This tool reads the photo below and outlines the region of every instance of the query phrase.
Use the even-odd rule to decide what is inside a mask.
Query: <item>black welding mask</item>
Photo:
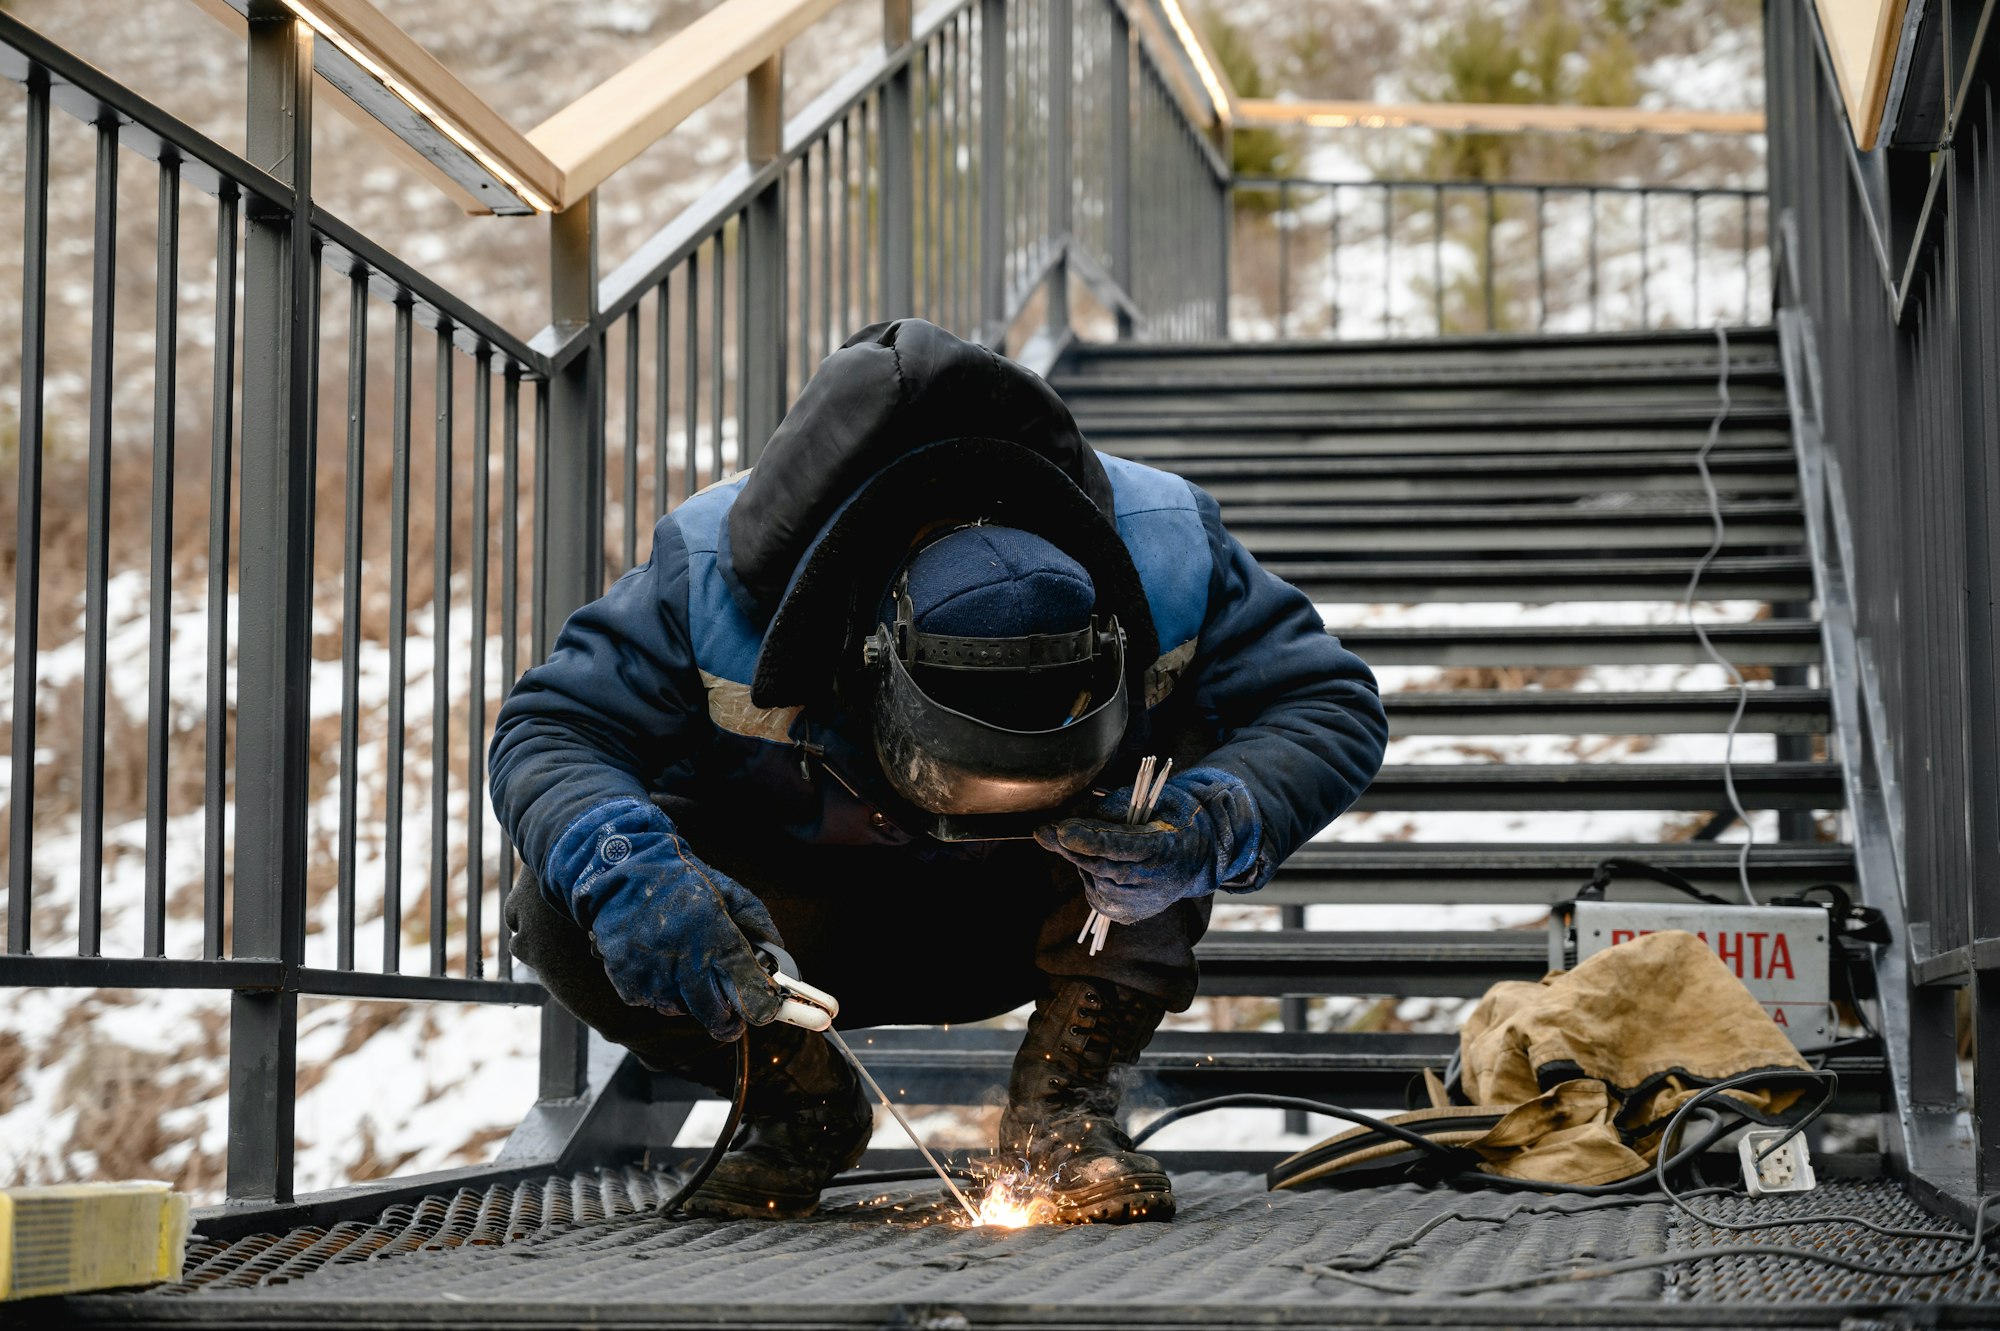
[[[1114,755],[1130,715],[1124,634],[1115,614],[1101,614],[1093,582],[1080,563],[1040,535],[1010,527],[975,522],[928,535],[896,572],[881,602],[875,630],[862,644],[863,662],[872,679],[873,744],[884,774],[898,793],[926,813],[952,816],[1026,813],[1056,807],[1081,791]]]

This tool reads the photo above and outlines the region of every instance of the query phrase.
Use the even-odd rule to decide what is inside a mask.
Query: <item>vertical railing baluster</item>
[[[503,684],[510,689],[518,677],[519,617],[519,548],[520,365],[509,362],[504,373],[502,405],[502,518],[500,536],[501,585],[501,675]],[[510,932],[504,920],[504,902],[513,885],[515,852],[510,838],[501,836],[498,883],[503,905],[503,917],[496,931],[496,954],[499,979],[510,980],[513,974]]]
[[[1442,186],[1433,186],[1432,263],[1434,317],[1437,335],[1442,336],[1445,331],[1445,296],[1442,271],[1442,249],[1445,220],[1443,192]]]
[[[1385,184],[1382,188],[1382,224],[1381,229],[1384,253],[1383,266],[1383,302],[1382,325],[1384,338],[1390,336],[1391,330],[1393,247],[1393,187]]]
[[[549,493],[550,379],[535,380],[532,450],[533,520],[535,524],[530,559],[530,653],[532,659],[539,660],[546,654],[553,636],[548,598],[549,571],[545,557],[549,543],[546,530]]]
[[[1592,333],[1598,331],[1599,317],[1599,246],[1598,191],[1591,187],[1584,192],[1589,211],[1588,226],[1588,285],[1590,316],[1589,328]]]
[[[487,734],[486,662],[488,652],[492,351],[482,343],[475,358],[471,462],[473,475],[471,553],[471,592],[467,702],[467,876],[465,934],[465,976],[476,980],[484,975],[484,837],[488,795],[483,765]]]
[[[401,909],[406,731],[405,710],[408,616],[408,543],[412,397],[412,309],[408,296],[399,296],[395,306],[393,369],[388,656],[389,676],[387,707],[382,969],[392,973],[400,969]]]
[[[1536,241],[1537,331],[1547,328],[1547,301],[1545,239],[1546,235],[1546,189],[1538,185],[1535,192],[1536,204],[1536,215],[1535,230]]]
[[[1485,325],[1486,331],[1494,331],[1496,327],[1496,306],[1494,232],[1497,224],[1495,192],[1491,183],[1484,186],[1484,242],[1483,246]]]
[[[662,277],[655,290],[654,408],[653,505],[648,524],[649,528],[670,509],[671,349],[670,274]]]
[[[1698,328],[1703,326],[1700,315],[1700,265],[1701,259],[1700,236],[1700,191],[1691,191],[1689,195],[1690,205],[1690,276],[1691,288],[1690,327]]]
[[[159,164],[154,373],[150,596],[150,643],[146,770],[146,827],[143,922],[143,955],[165,956],[167,778],[169,737],[173,706],[170,682],[172,627],[172,578],[179,257],[179,163],[168,157]]]
[[[840,146],[839,231],[838,248],[840,256],[838,281],[839,313],[836,323],[836,334],[843,340],[853,330],[856,323],[852,298],[854,211],[854,193],[852,171],[852,135],[853,115],[851,111],[839,123]]]
[[[831,354],[837,344],[833,308],[833,288],[832,277],[833,261],[832,244],[834,228],[832,187],[833,167],[833,145],[830,133],[819,141],[822,167],[819,177],[820,187],[820,249],[818,269],[820,282],[818,306],[821,320],[820,349],[822,358]],[[809,364],[801,372],[809,378],[812,370]]]
[[[980,290],[979,337],[987,346],[1004,353],[1008,255],[1007,144],[1008,86],[1007,0],[979,0],[981,77],[980,82]]]
[[[640,327],[639,309],[636,303],[625,315],[625,340],[623,512],[622,570],[629,570],[637,565],[639,450]]]
[[[358,839],[360,641],[362,631],[364,506],[366,497],[368,274],[357,270],[350,278],[344,529],[342,569],[343,597],[341,677],[340,759],[336,895],[336,965],[341,971],[354,968]]]
[[[876,286],[876,275],[880,267],[875,261],[875,246],[880,243],[881,229],[877,215],[880,207],[879,184],[875,175],[874,136],[870,126],[880,118],[870,114],[874,101],[864,100],[859,107],[860,141],[858,191],[857,244],[860,264],[857,287],[861,302],[865,309],[864,322],[871,322],[882,315],[884,307]]]
[[[955,282],[954,332],[961,336],[972,336],[976,321],[977,277],[968,243],[972,235],[972,183],[974,168],[970,160],[973,16],[968,7],[955,19],[954,122],[952,159],[954,172],[955,198],[953,239]]]
[[[229,709],[228,656],[230,623],[228,593],[232,542],[232,490],[234,467],[236,300],[239,197],[235,186],[226,184],[218,194],[216,302],[211,400],[211,450],[209,474],[209,510],[204,777],[204,959],[215,959],[223,955],[227,870],[226,853]]]
[[[782,417],[786,401],[787,302],[785,285],[786,223],[783,168],[779,168],[771,184],[757,193],[739,216],[736,260],[741,284],[738,315],[739,355],[738,466],[750,466]],[[776,55],[754,70],[747,81],[746,156],[753,169],[779,160],[782,152],[782,62]],[[718,233],[716,274],[722,276],[722,239]],[[719,290],[716,305],[719,312],[722,302]],[[900,306],[891,314],[908,312]],[[718,418],[717,447],[721,444]]]
[[[711,483],[724,477],[725,366],[724,345],[727,281],[725,231],[718,230],[712,242],[710,319],[712,344],[711,389]],[[748,252],[744,249],[748,209],[737,214],[735,263],[738,270],[738,304],[739,348],[751,322],[744,294],[748,281]],[[744,430],[748,414],[742,406],[753,381],[744,357],[739,356],[737,367],[739,412],[737,419],[737,467],[747,467],[755,460]],[[781,333],[765,354],[779,362],[771,376],[772,382],[783,382],[782,350],[783,340]]]
[[[317,270],[311,226],[313,33],[304,23],[260,6],[250,10],[246,158],[285,184],[285,197],[249,199],[244,250],[244,338],[241,568],[233,953],[295,966],[302,958],[308,848],[307,799],[312,608],[314,323]],[[227,1192],[230,1200],[292,1199],[298,994],[288,983],[275,991],[237,991],[231,999]]]
[[[931,48],[928,43],[913,48],[911,61],[912,153],[912,254],[914,273],[912,282],[913,312],[935,322],[935,288],[932,261],[934,250],[935,224],[932,212],[934,197],[932,178],[933,127],[932,116],[933,80],[930,65]]]
[[[787,403],[810,377],[812,363],[813,299],[813,270],[812,223],[814,215],[812,153],[809,143],[797,161],[797,260],[795,273],[796,295],[792,312],[796,322],[796,387],[788,386],[785,396]]]
[[[1071,0],[1047,0],[1046,122],[1047,156],[1046,224],[1049,244],[1056,248],[1048,277],[1045,326],[1051,338],[1062,339],[1070,330],[1067,252],[1060,248],[1068,244],[1073,227],[1072,78],[1074,22]]]
[[[881,149],[878,214],[882,288],[876,318],[893,319],[915,313],[914,154],[913,64],[919,53],[913,51],[886,78],[879,93]],[[911,46],[912,0],[883,0],[882,25],[884,48],[892,53]]]
[[[450,667],[453,519],[454,351],[451,326],[440,320],[436,336],[435,395],[434,512],[432,616],[433,655],[431,725],[432,771],[431,775],[430,974],[437,978],[446,975],[448,950],[450,738]]]
[[[49,179],[49,78],[39,66],[29,67],[25,121],[20,393],[17,426],[17,483],[12,730],[9,803],[8,922],[6,952],[28,954],[32,943],[34,812],[36,783],[40,582],[47,305],[47,235]],[[219,342],[217,357],[227,355]]]
[[[1341,186],[1335,183],[1329,190],[1331,212],[1330,223],[1329,300],[1329,337],[1338,341],[1342,335],[1341,285],[1342,281],[1341,267],[1342,227]]]
[[[1640,325],[1642,329],[1651,330],[1649,291],[1650,278],[1649,228],[1651,192],[1642,190],[1639,194],[1640,212],[1640,269],[1639,292],[1641,310]]]
[[[113,375],[114,371],[119,122],[108,115],[97,124],[89,396],[85,625],[80,808],[79,955],[100,955],[104,809],[107,621]]]
[[[684,339],[685,370],[684,375],[684,496],[690,496],[700,487],[698,454],[700,393],[700,344],[702,340],[699,320],[701,295],[700,266],[701,246],[691,249],[687,262],[684,301],[685,334]],[[719,367],[722,350],[720,343],[711,348],[711,354]]]
[[[1741,226],[1740,251],[1742,272],[1744,324],[1753,322],[1752,309],[1751,220],[1751,194],[1746,191],[1740,195],[1741,209]]]
[[[1107,50],[1106,80],[1109,174],[1107,193],[1108,256],[1112,281],[1129,301],[1133,295],[1133,171],[1132,68],[1130,22],[1122,8],[1114,4],[1106,7],[1112,33]],[[1131,339],[1136,332],[1130,308],[1121,304],[1115,312],[1116,337],[1122,341]]]
[[[1287,338],[1290,302],[1290,254],[1291,248],[1289,198],[1289,181],[1280,181],[1276,222],[1278,233],[1278,336],[1280,340]]]

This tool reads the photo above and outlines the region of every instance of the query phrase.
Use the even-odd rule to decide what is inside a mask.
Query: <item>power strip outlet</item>
[[[1745,1133],[1739,1142],[1738,1149],[1746,1186],[1750,1195],[1807,1192],[1816,1188],[1816,1178],[1812,1167],[1809,1150],[1803,1134],[1793,1135],[1777,1150],[1759,1160],[1759,1155],[1785,1136],[1785,1129],[1756,1129]]]

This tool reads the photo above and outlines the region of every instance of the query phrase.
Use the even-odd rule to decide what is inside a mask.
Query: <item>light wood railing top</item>
[[[1335,128],[1421,128],[1460,132],[1573,132],[1681,134],[1755,134],[1765,132],[1765,117],[1761,111],[1730,112],[1610,107],[1453,103],[1396,104],[1330,101],[1286,101],[1247,99],[1236,103],[1237,120],[1240,125],[1306,125]]]

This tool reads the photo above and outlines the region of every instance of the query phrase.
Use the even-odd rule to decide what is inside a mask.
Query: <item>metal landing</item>
[[[1268,1194],[1255,1174],[1190,1173],[1177,1178],[1182,1212],[1174,1224],[1002,1231],[956,1229],[922,1188],[836,1190],[815,1219],[774,1223],[671,1220],[652,1210],[671,1188],[665,1175],[616,1169],[393,1208],[379,1221],[192,1248],[188,1282],[170,1289],[16,1307],[19,1324],[218,1326],[627,1326],[1140,1327],[1412,1325],[1840,1326],[2000,1324],[2000,1261],[1934,1279],[1872,1277],[1782,1257],[1732,1257],[1457,1296],[1451,1289],[1732,1242],[1799,1243],[1867,1261],[1943,1265],[1964,1253],[1962,1244],[1885,1239],[1853,1224],[1732,1235],[1691,1221],[1660,1199],[1609,1208],[1596,1199],[1403,1188]],[[1739,1222],[1838,1209],[1900,1226],[1960,1231],[1922,1211],[1891,1182],[1834,1180],[1804,1198],[1698,1198],[1694,1205]],[[1411,1292],[1389,1293],[1329,1274],[1342,1265],[1365,1280]],[[1408,1246],[1391,1252],[1428,1223],[1456,1211]]]

